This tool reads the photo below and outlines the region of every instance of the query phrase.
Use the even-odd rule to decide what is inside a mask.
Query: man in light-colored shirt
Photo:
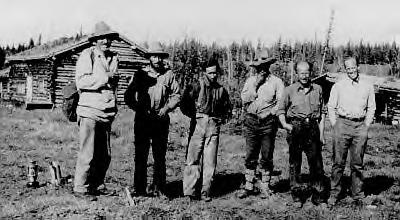
[[[368,130],[373,120],[376,107],[375,100],[374,90],[373,86],[359,77],[359,68],[355,58],[349,58],[345,60],[345,67],[348,77],[336,83],[332,88],[328,104],[328,111],[329,119],[334,129],[333,156],[333,160],[331,190],[331,196],[328,201],[331,206],[344,197],[344,191],[342,188],[343,173],[346,163],[347,151],[350,151],[351,185],[352,196],[354,200],[359,201],[365,196],[362,191],[363,181],[363,160],[365,149],[367,142]]]
[[[111,124],[117,112],[115,92],[117,85],[118,56],[109,50],[113,39],[117,37],[118,33],[110,31],[102,31],[104,28],[101,23],[96,26],[97,32],[89,37],[89,41],[95,45],[83,50],[77,61],[75,78],[77,87],[80,92],[80,96],[77,110],[79,130],[80,144],[76,166],[74,182],[74,194],[79,197],[86,197],[92,200],[96,200],[95,195],[102,194],[108,194],[113,192],[106,189],[104,183],[104,179],[111,160],[110,139]]]
[[[271,194],[269,187],[270,180],[273,170],[273,158],[274,144],[278,126],[278,122],[276,114],[277,110],[277,104],[282,95],[284,89],[284,85],[281,79],[271,74],[269,70],[270,66],[277,60],[268,56],[268,52],[265,50],[260,53],[260,59],[251,65],[256,68],[257,74],[249,77],[246,81],[241,94],[242,102],[245,109],[244,130],[246,141],[246,154],[245,163],[246,171],[245,175],[246,181],[245,187],[239,192],[238,197],[243,198],[255,193],[254,184],[256,179],[257,165],[261,174],[261,190],[266,197]],[[260,152],[262,156],[258,162]]]
[[[147,195],[147,161],[151,142],[152,152],[154,160],[153,183],[149,188],[149,194],[156,196],[165,196],[166,172],[166,154],[170,120],[168,113],[175,109],[180,101],[180,90],[179,85],[175,78],[175,74],[170,70],[166,68],[164,59],[168,58],[169,54],[163,51],[161,46],[157,41],[150,45],[148,56],[150,60],[150,65],[135,74],[125,94],[125,101],[129,107],[135,111],[135,122],[134,126],[135,144],[135,163],[134,182],[135,194],[140,196]]]

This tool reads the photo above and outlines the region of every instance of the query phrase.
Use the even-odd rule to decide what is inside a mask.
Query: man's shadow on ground
[[[244,181],[244,174],[240,173],[228,173],[222,172],[216,174],[213,181],[212,185],[212,189],[211,196],[217,198],[233,192],[239,189],[241,185]],[[177,198],[183,196],[183,190],[182,179],[168,182],[166,188],[166,192],[167,196],[171,199]]]
[[[366,196],[371,195],[377,195],[387,190],[394,185],[395,181],[394,178],[382,175],[376,175],[378,176],[368,177],[364,179],[364,192]],[[290,191],[290,183],[289,179],[281,179],[276,183],[271,186],[272,190],[278,193],[285,193]],[[351,178],[348,176],[344,176],[343,185],[344,189],[347,189],[347,192],[350,196]],[[308,174],[302,174],[300,178],[302,187],[308,184],[310,179]],[[325,186],[329,193],[331,187],[330,182],[330,177],[325,177],[323,182]]]
[[[212,192],[212,197],[216,198],[221,197],[228,194],[233,192],[239,190],[244,183],[245,179],[243,173],[226,173],[222,172],[215,175],[213,183]],[[376,176],[370,177],[365,178],[364,183],[364,191],[366,196],[371,195],[377,195],[387,190],[394,185],[395,179],[391,177],[380,175]],[[167,189],[166,193],[168,197],[172,199],[184,196],[183,195],[183,191],[182,180],[180,179],[167,183]],[[290,192],[290,184],[289,179],[280,179],[280,180],[272,184],[271,189],[276,193],[286,193]],[[307,186],[310,179],[308,174],[303,174],[300,176],[301,184],[301,188],[304,189],[304,196],[310,196],[311,193]],[[350,195],[351,178],[349,176],[345,176],[343,182],[344,189],[347,189],[347,193]],[[330,185],[330,177],[325,177],[323,181],[326,191],[325,190],[326,195],[324,196],[329,196],[331,186]]]

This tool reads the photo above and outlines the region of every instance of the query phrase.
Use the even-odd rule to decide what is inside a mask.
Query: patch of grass
[[[322,209],[316,206],[297,209],[291,206],[291,199],[288,186],[288,150],[285,131],[279,130],[277,137],[274,158],[275,169],[283,172],[274,182],[278,191],[272,198],[264,199],[256,195],[245,199],[237,199],[235,195],[243,182],[245,147],[245,141],[238,131],[230,132],[233,124],[240,131],[240,126],[235,122],[225,125],[222,130],[218,155],[217,173],[215,177],[213,199],[210,203],[198,202],[191,202],[182,196],[182,172],[184,167],[186,143],[189,125],[189,119],[181,114],[178,110],[172,113],[167,158],[167,186],[170,199],[150,198],[135,198],[137,206],[128,207],[123,188],[133,186],[134,160],[134,135],[133,131],[134,115],[133,111],[121,109],[112,126],[112,160],[106,179],[109,187],[117,190],[120,195],[113,197],[99,197],[99,201],[92,203],[78,199],[71,195],[71,183],[56,190],[46,185],[49,180],[49,176],[47,163],[52,160],[60,161],[63,176],[73,176],[75,167],[77,151],[79,147],[77,123],[67,122],[59,109],[26,111],[22,109],[9,109],[0,107],[0,170],[0,191],[0,218],[43,219],[80,219],[84,218],[131,219],[143,218],[212,219],[221,218],[256,219],[269,217],[275,219],[333,219],[342,218],[357,219],[361,218],[384,219],[394,218],[400,214],[400,190],[399,186],[400,174],[400,158],[398,146],[398,128],[376,124],[371,129],[371,134],[365,158],[366,175],[366,184],[369,202],[378,206],[372,211],[363,206],[355,206],[345,202],[331,209]],[[40,188],[32,189],[25,187],[27,171],[26,166],[29,159],[35,159],[40,166],[39,175]],[[329,176],[331,170],[332,142],[332,129],[327,121],[326,128],[327,145],[323,147],[324,172]],[[150,152],[148,164],[148,183],[152,180],[153,160]],[[309,168],[304,156],[303,161],[302,172],[306,174]],[[345,174],[349,175],[348,164]]]

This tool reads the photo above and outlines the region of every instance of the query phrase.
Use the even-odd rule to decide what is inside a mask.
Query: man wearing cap
[[[183,173],[183,191],[184,195],[193,199],[197,199],[198,195],[197,186],[201,186],[201,199],[207,201],[211,201],[210,193],[212,182],[215,172],[217,161],[217,154],[219,141],[220,127],[223,122],[230,117],[231,111],[231,104],[229,99],[229,95],[226,89],[217,82],[217,78],[221,71],[217,61],[210,61],[207,66],[204,73],[199,80],[186,88],[183,94],[181,104],[181,111],[191,119],[192,130],[189,140],[186,158],[186,166]]]
[[[116,54],[109,51],[112,40],[118,37],[118,33],[107,30],[103,30],[101,25],[96,27],[96,32],[88,38],[95,45],[87,49],[83,50],[76,63],[76,72],[75,79],[77,88],[80,92],[79,102],[76,110],[78,117],[80,144],[76,166],[74,182],[74,195],[85,197],[90,197],[91,201],[96,199],[92,196],[109,192],[105,187],[104,180],[111,158],[110,135],[111,125],[117,112],[116,99],[115,93],[117,85],[118,58]]]
[[[270,73],[269,67],[277,60],[268,56],[267,50],[263,50],[260,55],[260,58],[251,65],[256,68],[256,74],[249,77],[245,83],[241,95],[243,105],[245,110],[244,121],[244,134],[246,139],[245,176],[246,182],[244,188],[239,192],[238,197],[243,198],[255,193],[255,186],[257,165],[261,174],[261,189],[263,196],[267,196],[271,194],[269,187],[272,171],[273,173],[273,158],[274,144],[278,126],[278,121],[276,116],[277,104],[280,99],[284,89],[284,85],[281,79]],[[259,163],[258,160],[261,152],[261,157]]]
[[[347,73],[347,77],[335,83],[331,90],[330,97],[328,103],[328,114],[330,122],[334,129],[333,156],[333,162],[331,178],[331,195],[328,201],[331,206],[344,197],[344,190],[342,189],[343,179],[343,172],[346,164],[347,152],[350,151],[351,187],[352,198],[357,202],[361,200],[364,196],[363,189],[363,159],[365,150],[367,143],[368,130],[373,120],[376,107],[374,89],[372,85],[359,77],[359,68],[355,58],[351,57],[345,60],[344,65]]]
[[[170,55],[162,50],[160,43],[152,43],[146,56],[150,59],[150,66],[147,67],[135,74],[125,94],[125,102],[136,112],[135,117],[134,131],[135,139],[135,161],[134,186],[136,195],[146,195],[147,177],[147,161],[149,152],[150,144],[151,143],[154,162],[153,183],[150,188],[150,194],[154,196],[161,196],[165,195],[166,174],[166,154],[170,121],[168,113],[176,108],[180,100],[180,90],[179,85],[175,78],[175,74],[171,70],[167,69],[164,60]]]
[[[287,137],[287,141],[289,145],[289,175],[292,198],[295,206],[300,207],[304,201],[303,193],[299,184],[302,160],[302,152],[304,151],[307,157],[310,173],[310,184],[312,188],[312,202],[315,204],[326,202],[327,198],[323,196],[324,188],[324,174],[321,150],[322,143],[324,142],[324,128],[325,114],[322,112],[323,108],[323,98],[322,89],[319,85],[315,84],[310,81],[310,71],[312,68],[310,63],[303,61],[299,61],[294,67],[298,77],[298,81],[285,89],[283,96],[278,106],[277,114],[282,125],[288,132]]]

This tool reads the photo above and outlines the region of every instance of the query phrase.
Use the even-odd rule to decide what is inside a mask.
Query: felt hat
[[[274,57],[269,55],[268,51],[265,49],[263,49],[259,54],[257,59],[253,61],[248,65],[256,68],[267,67],[268,67],[275,62],[276,62],[277,59]]]
[[[88,38],[89,41],[95,41],[99,39],[106,38],[112,38],[117,37],[120,35],[116,32],[111,30],[110,26],[105,23],[105,22],[102,21],[95,24],[94,31]]]
[[[169,54],[162,49],[161,43],[157,42],[153,42],[149,45],[148,52],[146,54],[147,57],[154,56],[159,56],[163,58],[168,58],[169,56]]]

